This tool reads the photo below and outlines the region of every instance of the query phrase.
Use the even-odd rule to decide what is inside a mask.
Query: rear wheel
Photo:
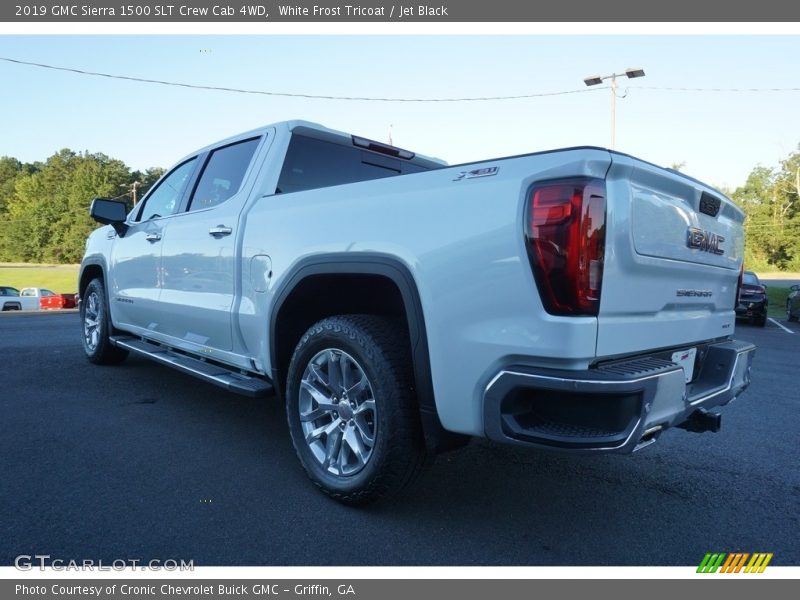
[[[84,293],[80,307],[80,314],[83,330],[82,340],[84,350],[88,359],[95,364],[116,364],[122,362],[127,356],[129,352],[112,345],[110,340],[111,324],[103,279],[95,278],[89,284]]]
[[[349,504],[363,504],[396,494],[418,475],[427,457],[412,384],[412,368],[407,337],[404,331],[389,320],[371,315],[346,315],[324,319],[310,328],[298,343],[289,367],[286,391],[287,415],[292,441],[297,454],[310,479],[326,494],[339,501]]]
[[[754,319],[754,323],[758,326],[763,327],[765,326],[767,321],[767,317],[766,315],[762,315],[762,316],[757,317]]]

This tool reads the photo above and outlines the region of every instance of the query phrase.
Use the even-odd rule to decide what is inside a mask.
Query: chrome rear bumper
[[[606,452],[629,453],[653,443],[664,430],[691,421],[695,426],[687,429],[697,431],[697,416],[711,408],[729,403],[749,386],[755,346],[749,343],[733,340],[709,345],[691,383],[686,384],[683,369],[669,360],[651,357],[637,358],[603,367],[579,371],[562,371],[514,365],[501,369],[486,387],[483,400],[485,433],[491,440],[573,452]]]

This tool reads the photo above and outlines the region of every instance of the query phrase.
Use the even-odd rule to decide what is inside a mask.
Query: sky
[[[585,88],[584,77],[622,72],[629,67],[644,68],[646,78],[620,80],[616,108],[616,149],[660,165],[684,164],[680,170],[717,187],[732,189],[743,184],[756,165],[774,167],[800,144],[800,35],[543,35],[392,35],[160,34],[108,35],[16,34],[0,30],[0,57],[118,75],[193,84],[300,94],[430,99],[522,95],[575,91],[570,94],[502,101],[438,102],[391,102],[308,99],[192,89],[75,74],[0,61],[0,153],[27,162],[43,160],[63,148],[102,153],[123,160],[130,168],[168,167],[193,150],[242,131],[288,119],[303,119],[380,141],[388,140],[390,127],[394,144],[453,164],[578,145],[610,146],[610,89]],[[712,88],[759,89],[745,92],[716,91]],[[702,88],[709,91],[674,91],[666,88]],[[770,92],[774,88],[795,88],[799,91]]]

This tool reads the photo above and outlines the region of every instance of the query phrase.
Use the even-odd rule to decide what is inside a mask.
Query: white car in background
[[[25,295],[15,288],[10,286],[0,286],[0,311],[25,310],[39,310],[39,301],[38,297],[31,297]]]

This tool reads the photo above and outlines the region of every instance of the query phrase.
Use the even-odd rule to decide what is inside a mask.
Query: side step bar
[[[236,370],[191,357],[173,350],[166,346],[148,342],[140,338],[125,336],[111,336],[110,341],[116,346],[122,348],[169,366],[235,393],[251,397],[261,397],[271,395],[274,391],[271,383],[258,377],[243,374]]]

